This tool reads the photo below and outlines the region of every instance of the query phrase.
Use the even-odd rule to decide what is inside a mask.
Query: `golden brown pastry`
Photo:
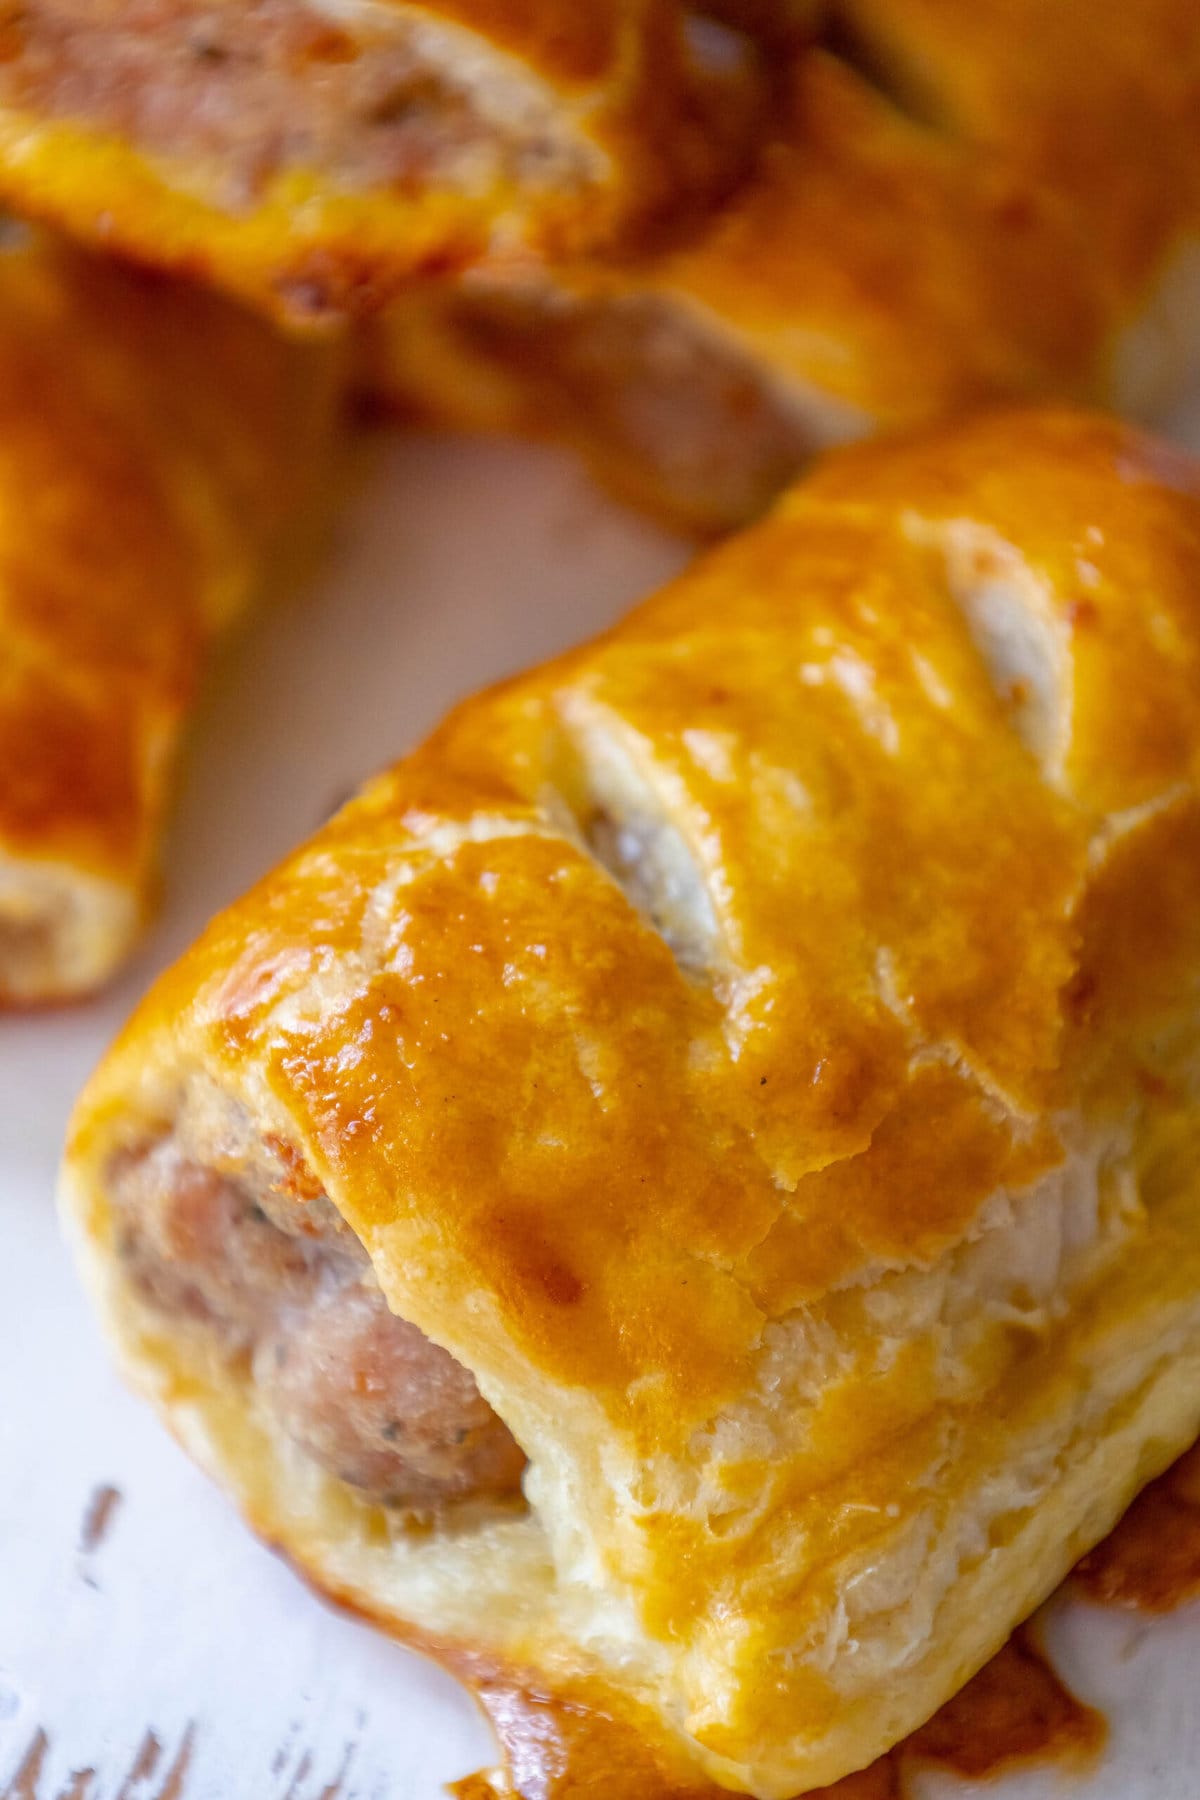
[[[297,503],[331,414],[332,364],[325,354],[297,353],[227,304],[36,242],[15,239],[0,259],[0,1004],[64,998],[95,988],[127,952],[147,911],[177,743],[211,645],[261,580],[267,549]]]
[[[1200,1428],[1200,993],[1200,469],[1177,452],[1101,418],[1010,414],[828,460],[760,526],[707,557],[604,638],[468,703],[212,926],[137,1012],[80,1101],[70,1134],[64,1199],[83,1262],[127,1370],[263,1533],[329,1592],[485,1679],[499,1667],[623,1721],[674,1793],[715,1781],[777,1800],[863,1766],[944,1702]]]
[[[461,425],[561,434],[579,447],[618,491],[693,528],[722,530],[757,513],[814,449],[886,427],[906,426],[990,401],[1054,395],[1093,399],[1140,417],[1160,415],[1200,358],[1200,32],[1192,0],[1101,0],[1087,7],[1016,0],[834,0],[784,69],[778,114],[764,113],[765,142],[754,174],[684,241],[626,262],[481,275],[401,304],[381,330],[373,381],[405,409]]]
[[[304,0],[6,0],[0,7],[0,196],[12,206],[155,264],[211,279],[299,320],[369,306],[415,274],[554,249],[560,255],[623,236],[670,209],[672,217],[719,178],[742,127],[748,71],[730,51],[686,30],[674,0],[350,0],[333,8]]]

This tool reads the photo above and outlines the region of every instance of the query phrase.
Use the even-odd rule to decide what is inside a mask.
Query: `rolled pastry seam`
[[[296,322],[367,309],[414,276],[553,251],[559,256],[626,239],[668,214],[673,221],[723,188],[740,161],[759,80],[751,47],[711,22],[689,28],[674,0],[593,0],[585,8],[555,0],[496,5],[473,0],[350,0],[333,8],[292,0],[145,0],[116,12],[100,0],[36,0],[8,22],[0,73],[0,191],[10,204],[90,240],[99,238],[152,265],[203,275]]]
[[[1186,0],[1155,0],[1136,15],[1114,1],[1088,12],[1049,15],[1035,0],[997,0],[965,9],[953,0],[879,0],[827,10],[798,48],[780,54],[781,107],[765,114],[759,160],[727,202],[679,240],[624,261],[482,271],[406,297],[380,322],[365,380],[396,406],[439,422],[565,436],[619,494],[693,530],[722,531],[758,515],[815,450],[993,403],[1056,396],[1107,404],[1138,418],[1161,418],[1200,361],[1195,322],[1200,263],[1200,162],[1189,94],[1200,69],[1200,45]]]
[[[177,745],[212,645],[261,583],[269,554],[299,510],[332,433],[335,351],[297,351],[228,304],[123,271],[34,238],[15,237],[0,252],[0,633],[5,671],[0,683],[0,1005],[78,996],[104,981],[128,952],[148,910]]]
[[[1105,420],[1019,413],[830,458],[759,527],[711,554],[602,639],[467,704],[208,930],[136,1013],[78,1103],[65,1166],[63,1200],[83,1265],[127,1371],[261,1531],[328,1591],[460,1666],[514,1668],[631,1721],[664,1769],[779,1800],[861,1767],[922,1721],[973,1673],[1200,1427],[1200,1246],[1195,1088],[1200,848],[1200,476],[1184,457]]]

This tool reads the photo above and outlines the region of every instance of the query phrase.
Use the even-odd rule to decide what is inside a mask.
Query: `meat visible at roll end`
[[[456,1499],[516,1492],[525,1460],[512,1436],[483,1399],[470,1373],[412,1325],[390,1313],[379,1290],[360,1283],[323,1291],[304,1317],[303,1328],[294,1332],[287,1323],[261,1342],[254,1366],[260,1394],[276,1420],[314,1459],[354,1487],[369,1492],[387,1505],[423,1509]]]
[[[226,1360],[247,1359],[261,1404],[272,1425],[365,1498],[392,1507],[425,1513],[465,1499],[505,1499],[519,1494],[525,1458],[510,1433],[480,1394],[471,1373],[413,1325],[391,1313],[362,1248],[316,1185],[304,1202],[268,1193],[263,1153],[247,1159],[243,1179],[196,1162],[168,1135],[151,1144],[119,1153],[109,1165],[109,1192],[117,1251],[127,1280],[149,1310],[170,1321],[189,1320]],[[280,1188],[295,1186],[295,1163],[290,1159]]]
[[[251,1348],[264,1325],[285,1304],[301,1307],[313,1295],[318,1277],[317,1258],[307,1241],[278,1230],[255,1198],[239,1184],[179,1155],[169,1137],[151,1146],[120,1154],[109,1167],[117,1250],[128,1278],[150,1305],[167,1316],[191,1318],[208,1326],[222,1349],[232,1354]]]

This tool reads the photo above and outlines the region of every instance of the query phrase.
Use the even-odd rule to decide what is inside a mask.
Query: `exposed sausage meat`
[[[283,1165],[267,1153],[241,1154],[236,1175],[195,1161],[172,1136],[115,1159],[110,1182],[117,1245],[128,1277],[151,1307],[197,1320],[227,1355],[248,1355],[263,1403],[281,1428],[320,1464],[375,1501],[422,1511],[474,1496],[499,1497],[518,1493],[525,1459],[510,1433],[480,1394],[471,1374],[443,1349],[389,1310],[361,1246],[313,1181],[297,1181],[295,1161]]]
[[[517,1487],[525,1460],[511,1436],[480,1394],[470,1373],[410,1324],[390,1314],[380,1290],[353,1280],[348,1284],[324,1286],[296,1331],[288,1318],[261,1344],[255,1365],[260,1390],[287,1432],[321,1463],[347,1482],[390,1504],[429,1506],[477,1494],[510,1492]]]
[[[36,0],[20,5],[0,3],[0,99],[54,117],[78,120],[185,163],[216,204],[246,207],[271,178],[292,168],[319,168],[350,190],[439,181],[465,184],[542,159],[554,171],[565,147],[482,116],[467,93],[427,54],[420,34],[387,9],[346,9],[336,18],[299,0],[241,0],[234,6],[199,0]]]

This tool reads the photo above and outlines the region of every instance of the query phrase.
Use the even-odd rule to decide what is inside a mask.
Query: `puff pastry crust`
[[[128,951],[146,912],[177,743],[211,645],[257,584],[268,549],[299,499],[319,443],[332,427],[333,367],[324,354],[300,354],[221,301],[130,274],[42,242],[15,237],[0,253],[0,945],[0,1004],[66,998],[102,983]]]
[[[717,550],[595,643],[467,703],[213,926],[145,1001],[81,1098],[71,1132],[63,1193],[82,1259],[128,1371],[261,1530],[326,1589],[463,1666],[513,1666],[633,1722],[648,1755],[681,1786],[708,1779],[775,1800],[842,1777],[916,1726],[971,1674],[1200,1427],[1200,1207],[1196,1029],[1200,959],[1200,472],[1180,454],[1116,424],[1071,413],[1013,414],[829,458],[758,527]],[[221,1357],[202,1322],[154,1306],[130,1278],[113,1210],[118,1169],[174,1130],[201,1092],[225,1109],[189,1153],[230,1169],[229,1119],[278,1159],[277,1205],[324,1203],[363,1246],[389,1307],[463,1364],[528,1457],[525,1511],[473,1500],[417,1532],[322,1469],[270,1421],[246,1355]]]
[[[103,0],[32,0],[0,20],[0,195],[15,208],[189,276],[202,274],[295,320],[362,310],[417,274],[551,251],[561,256],[641,231],[669,207],[672,217],[720,181],[736,146],[734,94],[741,94],[751,72],[686,32],[674,0],[347,0],[333,9],[301,0],[142,0],[117,8]]]
[[[380,334],[373,380],[405,408],[460,425],[558,433],[577,444],[618,491],[689,526],[722,530],[758,513],[815,448],[1005,400],[1083,398],[1144,419],[1161,415],[1200,360],[1195,323],[1200,290],[1200,37],[1191,0],[1048,7],[1038,0],[851,0],[826,6],[793,52],[755,169],[724,206],[687,237],[621,265],[554,267],[472,279],[402,305]],[[789,9],[763,8],[779,29]]]

